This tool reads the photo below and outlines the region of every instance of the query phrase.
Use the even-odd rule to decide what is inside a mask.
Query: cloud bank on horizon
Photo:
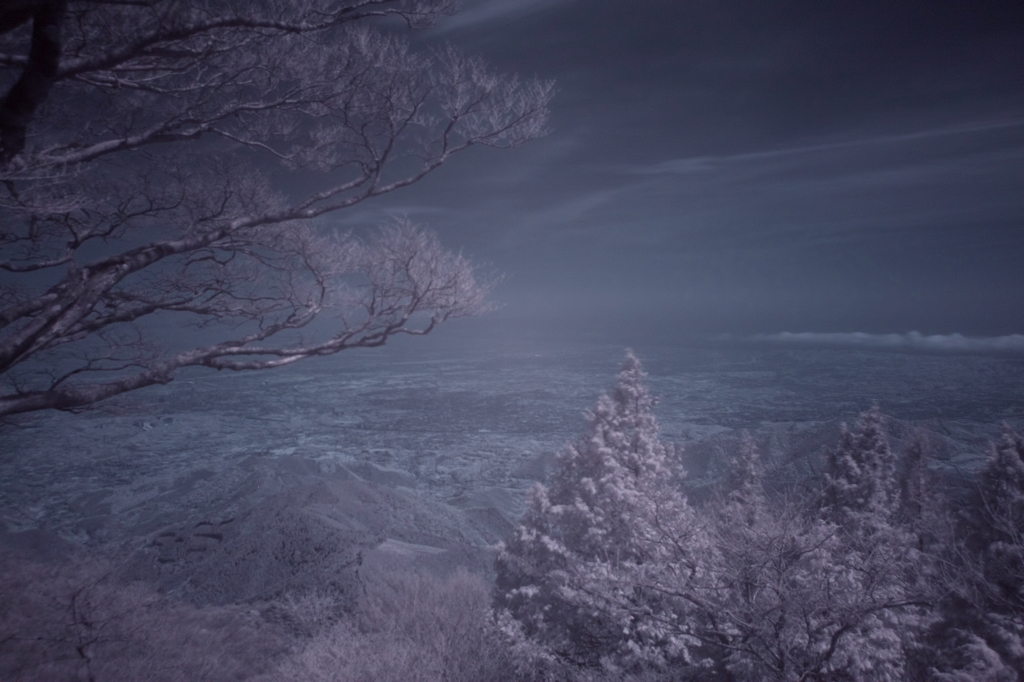
[[[965,336],[960,333],[927,335],[913,331],[906,333],[875,334],[859,332],[844,333],[786,332],[771,334],[756,334],[753,338],[758,341],[780,343],[790,345],[835,345],[951,352],[1003,352],[1024,353],[1024,334],[1016,334],[987,337],[977,337]]]

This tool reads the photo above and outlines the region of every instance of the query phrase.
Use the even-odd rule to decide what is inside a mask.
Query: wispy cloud
[[[785,148],[730,155],[703,156],[671,159],[653,164],[624,169],[627,174],[638,175],[690,174],[714,170],[727,166],[769,161],[874,147],[884,147],[921,141],[1024,127],[1024,118],[1006,118],[1008,119],[980,121],[962,125],[897,134],[866,137],[830,143]]]
[[[755,341],[778,343],[790,345],[834,345],[951,352],[1008,352],[1019,353],[1024,352],[1024,334],[1016,334],[992,337],[969,337],[956,333],[950,334],[926,335],[913,331],[908,333],[872,334],[860,332],[845,333],[785,332],[773,334],[760,334],[753,337]]]
[[[1021,194],[1012,192],[1014,174],[1024,159],[1024,117],[980,121],[895,135],[864,137],[837,142],[727,155],[675,158],[652,164],[601,168],[622,184],[614,209],[629,201],[635,225],[648,224],[662,234],[686,236],[679,244],[690,250],[705,244],[711,250],[781,251],[811,253],[814,249],[870,239],[900,240],[948,238],[973,225],[975,244],[1006,240],[1009,225],[1019,225]]]

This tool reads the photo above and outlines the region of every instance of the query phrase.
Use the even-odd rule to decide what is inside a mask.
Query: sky
[[[462,11],[415,38],[419,46],[449,42],[500,70],[557,81],[549,135],[511,151],[480,149],[457,157],[416,186],[362,206],[342,219],[356,222],[394,211],[439,231],[444,242],[505,275],[493,298],[501,307],[487,323],[539,328],[596,325],[677,330],[691,334],[900,334],[997,336],[1024,331],[1024,2],[925,0],[793,0],[464,0]]]

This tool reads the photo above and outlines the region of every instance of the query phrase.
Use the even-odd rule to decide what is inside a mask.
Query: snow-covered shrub
[[[309,682],[469,682],[515,680],[519,669],[513,657],[513,651],[491,613],[489,587],[482,578],[461,569],[447,577],[409,571],[386,571],[367,579],[367,588],[352,617],[316,635],[293,657],[281,666],[279,679]]]

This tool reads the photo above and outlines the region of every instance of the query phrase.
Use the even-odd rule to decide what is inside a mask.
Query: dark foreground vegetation
[[[1018,679],[1024,663],[1024,441],[1008,427],[983,468],[967,476],[953,477],[929,461],[929,445],[921,435],[900,453],[890,449],[885,433],[886,419],[876,408],[864,413],[827,454],[821,475],[811,480],[781,482],[769,474],[751,438],[741,440],[728,475],[714,495],[689,500],[681,451],[661,441],[640,363],[630,354],[612,394],[601,398],[590,416],[589,432],[562,453],[546,485],[534,488],[521,522],[498,551],[494,577],[454,571],[379,570],[361,575],[356,595],[314,590],[254,603],[219,606],[192,605],[121,578],[117,564],[96,557],[52,566],[7,554],[0,565],[0,680],[379,680],[383,681],[692,680],[858,680],[1009,681]]]

